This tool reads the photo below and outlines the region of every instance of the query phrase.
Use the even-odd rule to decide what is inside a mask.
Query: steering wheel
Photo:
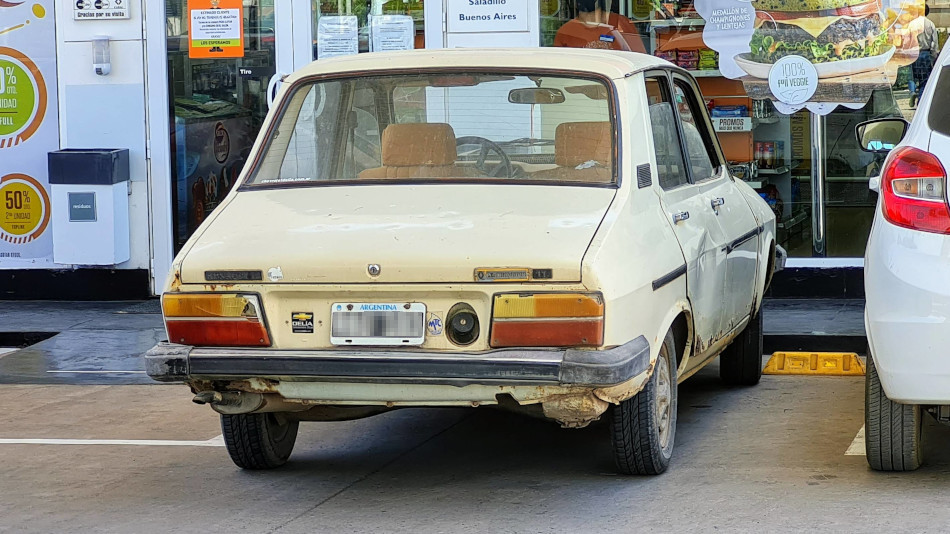
[[[477,145],[480,147],[478,157],[475,164],[477,169],[488,176],[498,178],[511,178],[513,174],[513,167],[510,160],[504,150],[496,143],[488,139],[477,136],[464,136],[456,139],[457,148],[466,145]],[[488,157],[490,152],[496,153],[499,163],[490,165],[487,164]]]

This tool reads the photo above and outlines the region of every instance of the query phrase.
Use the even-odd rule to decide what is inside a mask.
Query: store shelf
[[[685,17],[681,18],[677,18],[661,20],[658,20],[651,22],[651,28],[671,28],[694,27],[700,27],[705,26],[705,20],[698,17]]]
[[[775,116],[770,117],[754,118],[753,120],[756,125],[761,124],[774,124],[779,122],[782,118]]]
[[[787,173],[791,170],[788,166],[783,166],[778,168],[773,169],[759,168],[757,172],[761,175],[778,175]]]
[[[769,183],[767,178],[761,178],[754,180],[744,180],[744,182],[754,189],[761,189]]]
[[[689,72],[695,77],[699,78],[700,77],[722,77],[721,71],[717,70],[690,70]]]
[[[808,217],[808,213],[804,210],[800,210],[783,221],[777,222],[776,226],[780,229],[789,229],[805,221]]]

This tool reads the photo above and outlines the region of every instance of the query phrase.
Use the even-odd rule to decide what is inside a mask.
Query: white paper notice
[[[389,51],[410,50],[414,48],[415,27],[412,17],[407,15],[384,15],[382,16],[371,16],[371,51]]]
[[[332,57],[358,54],[359,50],[358,41],[358,20],[356,16],[321,16],[318,22],[317,36],[318,44],[318,59],[324,59]]]

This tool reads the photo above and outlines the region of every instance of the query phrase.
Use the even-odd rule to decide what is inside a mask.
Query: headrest
[[[406,124],[392,124],[386,127],[383,132],[381,153],[383,166],[398,167],[436,165],[451,165],[457,160],[456,141],[454,132],[450,124],[438,123],[408,123]]]
[[[589,161],[595,161],[603,165],[609,165],[611,161],[612,144],[611,139],[611,126],[609,121],[601,122],[571,122],[559,124],[555,131],[555,163],[562,167],[574,167]]]

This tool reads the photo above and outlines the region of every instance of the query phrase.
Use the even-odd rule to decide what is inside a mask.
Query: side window
[[[666,191],[690,183],[677,133],[676,118],[668,80],[664,77],[648,77],[645,81],[645,85],[648,102],[659,185]]]
[[[682,127],[689,163],[694,181],[703,181],[717,176],[720,167],[714,143],[695,95],[696,94],[691,85],[682,80],[675,80],[674,85],[674,95]]]

